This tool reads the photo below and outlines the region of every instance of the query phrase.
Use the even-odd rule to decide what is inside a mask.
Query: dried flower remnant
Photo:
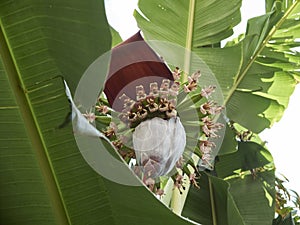
[[[156,190],[155,194],[159,196],[160,197],[162,197],[164,194],[164,190],[159,188],[159,189]]]
[[[150,91],[149,96],[153,96],[155,98],[159,96],[159,93],[158,86],[157,82],[152,82],[154,83],[150,83]]]
[[[115,135],[115,133],[113,129],[109,127],[107,129],[102,132],[104,133],[106,137],[110,138]]]
[[[176,97],[178,94],[180,86],[180,83],[178,82],[174,82],[171,87],[171,89],[169,89],[169,93],[171,97],[172,96]]]
[[[172,118],[172,117],[176,117],[177,116],[177,112],[175,106],[172,102],[169,102],[167,111],[166,112],[167,117]]]
[[[202,124],[201,129],[204,134],[205,135],[200,142],[200,147],[199,145],[201,156],[201,158],[203,165],[208,166],[208,168],[213,168],[212,161],[213,163],[214,157],[213,150],[216,146],[214,142],[212,140],[213,138],[217,138],[221,137],[217,134],[224,126],[223,124],[216,122],[213,121],[214,116],[221,113],[224,108],[223,106],[219,106],[216,102],[212,100],[208,100],[208,101],[200,105],[200,111],[204,116],[201,120]],[[214,91],[215,87],[211,86],[208,87],[201,90],[201,96],[207,98]]]
[[[205,140],[201,141],[200,142],[200,151],[202,155],[201,159],[202,159],[203,162],[211,167],[211,163],[210,162],[212,159],[212,150],[215,146],[216,147],[215,143],[211,141]]]
[[[104,114],[105,115],[109,112],[109,108],[105,105],[97,105],[95,108],[97,112],[101,113],[99,114]]]
[[[152,191],[154,190],[155,184],[155,180],[152,178],[147,178],[144,182],[147,187]]]
[[[137,101],[142,100],[146,98],[146,94],[143,86],[141,85],[137,86],[136,87],[136,99]]]
[[[183,175],[177,174],[175,178],[174,185],[174,187],[178,189],[180,193],[182,193],[180,189],[185,189],[185,187],[183,185],[183,178],[185,177],[181,176]]]
[[[109,127],[110,127],[115,131],[113,132],[117,132],[118,131],[118,127],[117,126],[114,122],[110,122]]]
[[[200,189],[199,184],[198,186],[197,180],[199,177],[198,178],[196,173],[191,173],[189,176],[189,180],[192,185],[199,189]]]
[[[122,148],[123,147],[123,143],[119,140],[116,140],[112,142],[113,144],[118,150]]]
[[[127,96],[124,94],[118,98],[122,101],[123,101],[123,111],[127,111],[128,109],[132,108],[135,103],[135,101],[131,99]]]
[[[155,82],[150,84],[150,91],[148,95],[145,92],[143,85],[138,85],[136,88],[136,102],[124,94],[119,97],[123,102],[123,108],[122,112],[119,117],[122,122],[126,123],[129,127],[134,128],[139,124],[145,120],[150,119],[154,117],[158,117],[164,119],[169,119],[177,116],[176,105],[176,98],[179,91],[180,85],[167,79],[163,79],[160,88],[158,88],[158,84]]]
[[[179,68],[180,67],[176,67],[174,71],[172,73],[173,77],[175,81],[178,80],[180,80],[181,76],[181,72]]]
[[[201,159],[204,164],[210,166],[208,167],[213,168],[213,165],[211,163],[213,160],[212,155],[208,154],[203,154],[205,155],[202,155]]]
[[[82,115],[91,123],[93,123],[95,121],[96,117],[94,113],[91,112],[87,112]]]
[[[210,85],[207,87],[202,88],[201,92],[201,96],[207,98],[215,91],[216,87],[217,86]]]
[[[217,103],[212,100],[210,100],[204,103],[200,106],[200,110],[203,115],[209,114],[213,115],[221,113],[221,111],[225,108],[222,106],[218,106]]]
[[[147,105],[146,106],[148,109],[150,113],[153,113],[157,111],[159,107],[158,108],[158,104],[155,102],[155,98],[151,96],[149,97],[148,97],[146,101],[147,101]]]
[[[192,80],[198,83],[199,79],[201,75],[201,73],[199,69],[198,71],[194,72],[191,76]]]
[[[110,125],[102,132],[104,133],[106,137],[111,138],[114,136],[115,136],[116,133],[118,128],[117,129],[117,125],[113,122],[110,122]]]
[[[129,163],[130,161],[130,160],[135,158],[135,153],[132,149],[126,148],[125,149],[123,144],[120,149],[118,149],[119,154],[121,155],[123,159],[128,161]]]
[[[182,155],[176,163],[176,168],[178,168],[182,169],[184,164],[184,159]]]
[[[201,75],[200,71],[198,71],[194,73],[190,76],[188,76],[188,84],[185,84],[184,87],[184,91],[187,93],[189,93],[197,89],[198,85],[198,82],[199,78]]]
[[[206,140],[202,141],[200,141],[200,150],[202,154],[210,154],[213,147],[214,148],[216,146],[214,142]]]
[[[159,104],[159,110],[160,112],[164,112],[168,110],[169,106],[169,101],[168,103],[167,99],[163,98],[161,98]]]
[[[224,125],[220,123],[213,122],[211,118],[207,116],[201,119],[203,123],[202,128],[203,131],[207,137],[209,137],[213,138],[220,137],[216,134],[223,126],[224,128]]]
[[[142,105],[138,105],[137,108],[137,115],[138,119],[142,120],[146,118],[148,113],[146,109],[145,108],[144,109]]]

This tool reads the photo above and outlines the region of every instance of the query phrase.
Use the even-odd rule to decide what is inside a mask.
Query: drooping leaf
[[[239,39],[237,43],[229,45],[224,48],[210,48],[203,45],[216,43],[213,35],[209,36],[210,32],[206,32],[201,21],[206,21],[207,17],[203,18],[205,14],[199,12],[209,6],[205,3],[192,1],[190,5],[187,1],[178,1],[174,4],[166,4],[167,2],[146,1],[140,0],[139,7],[145,17],[142,17],[137,11],[135,14],[138,24],[147,39],[152,39],[173,42],[196,53],[209,67],[215,75],[222,89],[223,94],[228,116],[232,120],[255,132],[259,132],[268,127],[280,119],[287,104],[296,83],[293,77],[296,73],[297,63],[292,63],[295,67],[291,68],[291,62],[297,56],[289,51],[285,52],[279,51],[281,46],[278,42],[276,49],[272,46],[276,36],[288,29],[292,31],[297,30],[296,17],[298,10],[299,1],[296,1],[287,8],[282,9],[277,6],[273,7],[272,11],[262,16],[250,20],[248,24],[247,32],[244,38]],[[233,19],[232,22],[222,17],[224,15],[223,9],[229,12],[235,11],[235,15],[238,15],[239,3],[222,1],[227,5],[213,15],[214,19],[211,18],[211,22],[217,21],[224,29],[227,25],[234,26],[238,20]],[[207,35],[212,38],[210,42],[204,42],[197,35]],[[182,55],[183,60],[190,60],[190,67],[193,68],[193,63],[192,59]],[[252,107],[252,105],[246,102],[258,103],[256,107]],[[297,45],[294,35],[293,42],[293,48]],[[208,5],[212,8],[216,7],[215,2]],[[216,41],[218,42],[225,38],[226,35]],[[156,49],[162,56],[163,54],[157,47]],[[174,20],[177,26],[172,26],[172,24]],[[286,43],[290,43],[285,36]],[[275,60],[283,63],[274,63]],[[213,25],[208,28],[213,30]]]
[[[238,151],[228,154],[219,156],[219,160],[216,164],[216,171],[219,177],[225,178],[231,175],[235,174],[236,170],[246,171],[265,166],[273,161],[272,157],[269,151],[262,146],[254,142],[238,142]]]
[[[250,175],[245,176],[243,179],[235,178],[225,181],[216,177],[202,173],[199,183],[200,189],[192,187],[188,195],[183,213],[183,215],[196,221],[204,225],[219,224],[225,225],[238,224],[244,225],[251,224],[259,225],[262,224],[272,224],[274,203],[272,197],[275,193],[271,185],[274,181],[274,171],[267,171],[260,174],[255,178]]]
[[[275,43],[276,37],[281,31],[290,18],[294,18],[297,13],[299,5],[299,1],[295,1],[290,7],[283,10],[276,5],[271,12],[259,17],[249,20],[245,38],[239,42],[243,47],[243,64],[234,86],[236,91],[232,90],[230,95],[224,99],[227,106],[228,117],[246,127],[256,132],[260,132],[265,128],[271,126],[274,122],[279,121],[288,103],[289,97],[292,93],[296,84],[294,78],[297,66],[291,67],[291,65],[297,65],[288,57],[293,53],[291,46],[284,50],[280,50],[280,44]],[[297,29],[295,25],[296,23],[290,23],[284,29],[291,30]],[[249,103],[252,102],[257,102],[254,112]],[[244,113],[238,113],[237,109],[242,108]],[[245,105],[246,100],[249,104]],[[274,3],[279,5],[279,2]]]
[[[226,129],[223,142],[222,143],[222,147],[221,145],[220,150],[218,154],[219,156],[235,152],[238,150],[238,144],[236,140],[236,133],[227,125],[226,124]]]
[[[183,216],[187,217],[204,225],[217,224],[228,225],[228,213],[227,209],[228,201],[228,192],[229,184],[225,181],[204,173],[201,173],[201,176],[199,180],[199,185],[200,189],[192,187],[188,195],[183,213]]]
[[[230,185],[230,192],[233,200],[238,210],[240,215],[243,220],[243,224],[259,225],[263,224],[270,225],[272,224],[272,220],[274,216],[274,203],[275,190],[273,186],[274,180],[275,179],[274,170],[257,173],[256,177],[249,175],[245,176],[243,179],[239,178],[235,178],[227,180]],[[231,222],[231,217],[229,217],[229,224],[236,224]]]

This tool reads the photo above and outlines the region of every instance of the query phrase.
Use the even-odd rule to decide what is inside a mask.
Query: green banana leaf
[[[215,166],[216,168],[213,175],[202,174],[199,180],[200,189],[191,188],[188,195],[183,212],[183,216],[185,216],[203,224],[222,224],[226,225],[237,224],[272,224],[272,220],[274,215],[274,200],[275,190],[274,185],[275,179],[274,170],[271,165],[273,160],[269,152],[258,144],[254,142],[240,142],[237,151],[233,153],[220,156]],[[270,168],[256,173],[244,173],[250,170],[254,171],[258,168],[262,168],[269,165]]]
[[[198,180],[200,188],[192,187],[188,195],[187,200],[187,204],[191,204],[191,207],[184,208],[183,215],[195,221],[198,221],[202,224],[227,224],[227,214],[228,216],[227,207],[230,194],[228,191],[230,185],[225,181],[214,176],[212,176],[206,173],[201,173],[201,176]],[[234,206],[231,214],[236,213],[236,209]],[[198,213],[202,211],[204,213]]]
[[[182,1],[182,0],[174,2],[169,0],[159,0],[147,1],[139,1],[138,6],[142,13],[141,15],[136,9],[134,14],[139,26],[142,30],[144,34],[148,39],[159,40],[165,40],[174,43],[176,43],[189,49],[193,50],[202,46],[211,45],[217,43],[233,34],[232,28],[240,22],[240,9],[242,1],[240,0],[226,1],[216,1],[212,0],[204,1],[197,1],[193,0],[189,1]]]
[[[104,178],[93,170],[84,159],[79,150],[75,141],[70,123],[63,128],[58,128],[70,111],[69,103],[65,93],[64,79],[66,80],[73,93],[82,75],[89,65],[98,57],[111,48],[111,39],[109,27],[105,18],[103,1],[90,0],[86,1],[77,0],[71,1],[64,0],[54,1],[47,0],[43,1],[35,0],[22,1],[18,0],[10,1],[0,1],[0,155],[0,170],[1,175],[0,224],[15,224],[50,224],[78,224],[129,225],[138,224],[191,224],[174,214],[162,204],[143,186],[134,187],[118,184]],[[131,174],[129,167],[124,170],[115,172]]]
[[[209,48],[208,44],[214,46],[230,34],[233,26],[239,22],[239,8],[242,1],[208,1],[204,3],[199,1],[178,1],[170,3],[166,1],[151,1],[139,0],[139,8],[142,14],[136,11],[134,15],[140,28],[147,39],[173,42],[196,53],[209,67],[215,75],[223,92],[227,115],[230,119],[257,133],[268,127],[280,119],[296,84],[295,77],[300,66],[295,62],[300,56],[292,53],[291,49],[279,51],[282,44],[275,42],[274,38],[282,33],[286,45],[293,40],[293,47],[300,45],[295,40],[299,26],[296,18],[300,1],[295,1],[283,14],[280,8],[274,7],[273,11],[249,21],[247,32],[242,38],[228,44],[225,48]],[[158,53],[164,56],[164,52],[156,47]],[[209,9],[210,14],[203,13]],[[286,35],[286,28],[290,31]],[[218,29],[214,27],[217,23]]]
[[[239,11],[241,1],[181,1],[171,2],[167,0],[161,1],[153,1],[139,0],[139,8],[134,14],[138,24],[146,39],[172,42],[192,51],[207,64],[216,77],[223,93],[227,116],[230,121],[239,124],[243,132],[248,130],[258,133],[279,121],[287,105],[299,77],[299,54],[291,48],[299,46],[299,23],[298,19],[300,1],[267,1],[266,9],[268,10],[266,14],[249,20],[246,33],[241,35],[221,48],[219,42],[230,35],[232,27],[238,23],[240,18]],[[207,191],[191,190],[182,214],[205,224],[271,224],[274,213],[274,177],[271,154],[260,143],[244,142],[237,137],[238,131],[226,130],[225,139],[220,151],[219,161],[216,165],[218,176],[230,184],[237,184],[229,189],[231,194],[230,199],[236,203],[237,211],[221,212],[213,209],[201,210],[202,204],[199,199],[209,198],[209,194],[218,191],[211,188]],[[257,171],[257,175],[262,177],[268,173],[263,182],[252,182],[251,178],[236,177],[234,171],[255,170],[259,168],[265,168]],[[187,73],[200,68],[184,66],[193,64],[193,58],[183,54],[184,69]],[[160,45],[151,45],[168,63],[168,58],[163,54],[169,54],[172,50],[164,48]],[[245,188],[243,194],[248,194],[252,198],[245,198],[239,190],[238,184]],[[225,214],[229,216],[222,222],[215,219]],[[204,206],[209,206],[208,201],[204,201]],[[257,202],[266,202],[256,207]],[[194,210],[197,204],[199,210]],[[255,220],[256,214],[260,216]],[[215,201],[221,201],[221,197]]]
[[[274,202],[271,196],[274,195],[275,189],[270,188],[275,178],[273,170],[260,173],[256,178],[251,175],[247,175],[241,179],[237,177],[228,181],[203,173],[202,174],[199,180],[200,190],[192,186],[185,203],[190,206],[184,208],[183,215],[205,225],[213,225],[217,224],[224,225],[231,225],[235,224],[244,225],[249,224],[258,225],[265,224],[263,225],[271,224],[274,216]],[[269,198],[261,198],[261,195],[265,195]],[[249,210],[251,207],[251,213]]]
[[[248,141],[250,142],[238,142],[238,149],[236,152],[229,154],[221,155],[216,163],[215,168],[218,177],[226,178],[232,175],[237,171],[239,172],[251,170],[262,167],[268,164],[274,162],[270,152],[262,146],[254,142]]]

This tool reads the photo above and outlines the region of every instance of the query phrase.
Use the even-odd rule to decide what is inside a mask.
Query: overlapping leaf
[[[213,224],[228,225],[237,224],[242,225],[251,224],[256,225],[267,224],[271,225],[274,213],[273,211],[274,203],[271,196],[274,195],[274,189],[272,189],[272,184],[274,181],[274,171],[267,171],[259,174],[256,178],[250,175],[245,176],[243,179],[237,178],[226,181],[204,173],[199,180],[200,190],[192,187],[187,198],[186,203],[191,207],[184,207],[183,215],[201,223],[202,224]],[[266,196],[266,198],[262,198],[261,196]]]
[[[275,7],[273,11],[265,15],[250,20],[245,38],[229,45],[225,48],[203,48],[204,45],[216,43],[215,39],[211,35],[207,35],[212,38],[209,42],[202,42],[203,39],[196,38],[200,35],[211,34],[203,28],[201,21],[205,21],[204,14],[199,13],[208,6],[206,4],[196,0],[193,7],[186,1],[179,1],[174,4],[165,4],[168,2],[153,2],[139,1],[139,7],[146,19],[136,12],[136,19],[146,38],[151,39],[173,42],[193,51],[206,63],[215,75],[222,89],[229,118],[256,132],[261,132],[264,128],[269,127],[276,121],[280,119],[296,83],[290,72],[283,68],[291,67],[290,61],[297,61],[296,57],[296,53],[288,55],[274,50],[270,46],[272,42],[271,38],[281,34],[278,26],[287,26],[282,30],[291,30],[294,34],[297,29],[295,25],[299,2],[296,2],[292,5],[293,9],[283,13]],[[239,2],[229,2],[226,7],[228,13],[235,10],[235,17],[231,20],[223,19],[223,11],[215,12],[211,21],[217,21],[223,29],[234,26],[238,20]],[[218,43],[227,36],[225,35],[217,40]],[[209,4],[211,8],[215,7],[216,2]],[[256,108],[247,103],[256,103]],[[188,17],[191,13],[195,17]],[[176,26],[170,25],[174,21]],[[293,20],[293,23],[284,21]],[[283,65],[278,63],[281,61],[285,64]],[[273,63],[275,59],[278,64]],[[157,48],[156,50],[163,55]],[[244,109],[242,113],[240,109]],[[170,22],[163,22],[166,20]]]
[[[260,132],[265,128],[270,126],[281,118],[284,110],[287,106],[289,97],[292,93],[296,83],[294,79],[294,72],[297,66],[289,58],[287,52],[278,50],[282,47],[275,48],[273,38],[281,32],[279,28],[283,29],[284,24],[297,13],[299,2],[295,2],[290,9],[283,13],[276,8],[271,12],[265,15],[249,20],[246,35],[244,39],[240,41],[237,45],[242,45],[243,49],[243,63],[235,84],[235,90],[232,90],[230,95],[225,100],[228,109],[227,113],[229,118],[256,132]],[[248,107],[252,104],[245,104],[246,100],[249,103],[256,103],[255,109]],[[288,30],[298,29],[291,22]],[[241,107],[245,113],[237,113]],[[292,50],[289,48],[290,55]]]
[[[149,192],[143,187],[128,187],[106,180],[94,171],[83,158],[76,144],[72,131],[71,124],[62,129],[56,129],[64,120],[70,110],[62,78],[66,79],[73,92],[82,74],[93,61],[111,47],[111,39],[102,1],[42,1],[32,0],[30,1],[0,1],[0,8],[0,115],[0,147],[1,189],[0,224],[109,224],[151,224],[155,223],[190,224],[179,218],[164,206]],[[104,80],[105,74],[99,74],[100,79]]]
[[[299,75],[299,53],[292,51],[292,47],[300,46],[298,42],[299,27],[298,22],[300,1],[267,1],[267,14],[249,20],[246,34],[229,43],[223,48],[218,48],[218,43],[226,37],[226,31],[222,37],[205,30],[201,23],[207,18],[202,18],[201,8],[205,9],[208,2],[195,1],[179,1],[168,5],[168,1],[151,1],[139,0],[139,7],[141,13],[135,13],[138,24],[147,39],[152,39],[173,42],[196,53],[209,67],[216,77],[223,92],[227,115],[230,120],[242,125],[244,130],[249,129],[257,134],[280,119],[296,84],[295,77]],[[262,166],[272,161],[268,151],[262,154],[264,148],[260,144],[252,143],[250,147],[253,151],[253,155],[246,151],[250,144],[239,143],[239,149],[243,148],[246,154],[235,159],[231,156],[241,154],[236,152],[237,132],[226,132],[225,149],[220,150],[224,161],[227,153],[231,162],[227,164],[230,168],[226,177],[238,168],[246,170]],[[235,19],[229,22],[230,17],[224,18],[221,10],[215,12],[211,21],[218,21],[223,32],[227,23],[235,26]],[[240,206],[244,212],[240,214],[245,224],[264,224],[264,222],[254,221],[254,213],[252,218],[247,218],[248,213],[255,207]],[[227,4],[226,9],[229,13],[235,10],[238,16],[239,3],[223,1]],[[268,198],[261,191],[258,195],[261,201],[270,201],[273,205],[274,191],[269,191]],[[273,208],[269,207],[263,220],[271,224]],[[232,189],[232,198],[235,202],[243,201],[238,193],[237,189]],[[168,61],[164,54],[170,54],[165,52],[153,45],[156,51]],[[183,61],[190,60],[189,64],[193,66],[192,58],[182,55]],[[249,163],[248,153],[256,159],[255,164]],[[249,185],[248,193],[257,193],[256,189]],[[207,35],[205,40],[198,38],[198,35]],[[274,187],[274,182],[270,180],[270,188]],[[199,212],[198,218],[203,217],[203,213]],[[209,2],[212,8],[216,2]],[[199,192],[197,198],[203,198]],[[189,206],[189,202],[186,210],[191,210]],[[220,164],[222,159],[220,156]]]
[[[61,75],[68,80],[74,90],[84,70],[99,55],[110,48],[110,38],[104,16],[98,13],[103,10],[103,4],[95,1],[69,3],[65,1],[56,2],[50,1],[41,2],[37,1],[26,2],[22,1],[1,1],[0,5],[1,35],[1,62],[2,68],[1,81],[1,91],[10,98],[1,98],[1,191],[1,223],[10,224],[82,224],[82,221],[96,221],[99,217],[99,213],[103,212],[110,216],[99,220],[106,221],[112,219],[110,210],[107,206],[108,200],[97,193],[105,190],[104,185],[99,185],[98,177],[87,165],[80,155],[73,138],[70,127],[60,130],[56,129],[64,119],[69,110],[68,102],[64,92],[64,87]],[[105,37],[102,41],[96,37]]]

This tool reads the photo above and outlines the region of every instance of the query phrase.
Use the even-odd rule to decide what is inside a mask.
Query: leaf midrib
[[[195,0],[190,0],[189,5],[189,15],[187,23],[187,31],[186,44],[186,48],[189,50],[193,49],[192,48],[193,33],[194,23],[195,7]]]
[[[67,213],[63,199],[60,191],[58,187],[58,183],[54,175],[53,168],[48,156],[47,152],[47,148],[45,143],[32,107],[28,96],[25,92],[25,88],[23,83],[22,78],[8,42],[5,33],[1,20],[0,21],[0,54],[7,76],[7,78],[12,90],[12,92],[16,101],[26,129],[28,138],[32,146],[33,151],[36,156],[42,174],[44,179],[45,185],[47,189],[51,203],[52,208],[56,218],[58,224],[71,224],[70,219]]]
[[[183,80],[186,81],[187,79],[187,75],[189,72],[190,66],[191,54],[193,39],[194,18],[195,14],[195,0],[190,0],[189,3],[189,11],[187,25],[187,33],[185,47],[188,51],[185,52],[184,61],[184,71],[187,71],[184,74]]]
[[[255,52],[237,80],[229,91],[224,101],[224,106],[226,106],[234,93],[244,78],[248,71],[256,60],[258,56],[261,52],[266,46],[267,42],[268,43],[275,33],[285,21],[289,15],[297,5],[300,1],[300,0],[297,0],[285,13],[281,19],[279,20],[277,24],[275,24],[261,44],[256,52]]]
[[[217,218],[215,204],[213,187],[211,182],[210,178],[208,178],[209,186],[210,201],[211,205],[212,219],[213,225],[217,225]]]

